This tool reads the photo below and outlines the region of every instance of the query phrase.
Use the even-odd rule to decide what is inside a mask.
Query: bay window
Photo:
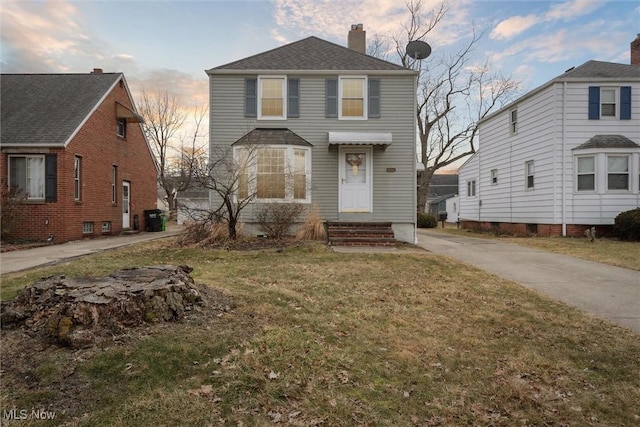
[[[607,190],[629,190],[629,156],[617,156],[609,155],[607,158]]]
[[[595,156],[589,156],[587,157],[577,157],[577,191],[595,191]]]

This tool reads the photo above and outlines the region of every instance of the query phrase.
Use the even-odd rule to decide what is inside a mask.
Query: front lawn
[[[72,351],[43,344],[14,331],[3,331],[1,415],[11,409],[56,411],[56,421],[27,420],[18,425],[57,425],[68,423],[84,426],[221,425],[379,426],[442,425],[637,425],[640,421],[640,336],[479,270],[428,253],[366,254],[333,253],[323,245],[312,244],[278,250],[232,251],[172,247],[165,239],[79,259],[67,264],[3,276],[2,295],[6,299],[37,278],[63,272],[70,276],[105,275],[124,267],[171,263],[191,265],[194,279],[215,289],[225,300],[225,310],[214,310],[215,304],[182,323],[146,326],[94,349]]]

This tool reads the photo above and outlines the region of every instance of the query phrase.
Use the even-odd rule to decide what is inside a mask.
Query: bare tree
[[[234,156],[233,147],[221,146],[216,146],[210,154],[209,162],[200,164],[194,170],[194,178],[197,186],[213,193],[210,198],[210,207],[206,209],[187,209],[189,215],[197,221],[206,223],[213,222],[218,223],[223,222],[227,224],[229,238],[233,240],[237,238],[237,230],[242,210],[248,206],[256,197],[256,186],[248,183],[252,179],[249,172],[250,165],[256,160],[258,148],[246,145]]]
[[[446,15],[448,9],[446,0],[428,12],[424,10],[425,0],[408,0],[407,7],[410,17],[402,32],[390,37],[401,64],[405,67],[419,71],[416,115],[418,128],[420,159],[426,170],[418,174],[418,212],[424,212],[428,196],[431,179],[435,172],[475,152],[479,121],[514,98],[520,89],[521,82],[493,71],[488,60],[480,64],[474,62],[474,49],[483,35],[472,28],[470,40],[456,52],[441,52],[423,60],[417,60],[409,56],[405,49],[408,42],[418,40],[425,41]],[[377,39],[373,50],[382,51]]]
[[[193,115],[193,121],[189,123],[187,111],[180,105],[176,96],[167,92],[151,93],[144,91],[138,106],[139,112],[144,119],[143,128],[155,154],[158,171],[158,182],[166,194],[167,203],[171,212],[175,212],[176,207],[176,197],[179,192],[191,187],[195,170],[206,158],[206,144],[204,140],[203,122],[207,114],[206,108],[196,105]]]

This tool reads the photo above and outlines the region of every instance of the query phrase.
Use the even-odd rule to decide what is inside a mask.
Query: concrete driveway
[[[450,257],[538,291],[548,296],[640,333],[640,272],[544,251],[501,242],[495,240],[452,235],[437,231],[420,229],[418,233],[418,245],[434,253]]]

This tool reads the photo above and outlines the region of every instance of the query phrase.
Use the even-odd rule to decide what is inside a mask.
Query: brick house
[[[144,229],[144,210],[156,209],[156,168],[153,156],[140,124],[141,118],[137,113],[123,73],[104,73],[97,69],[88,74],[2,74],[1,79],[1,94],[0,185],[20,202],[16,207],[19,213],[18,221],[7,234],[12,238],[61,242],[109,234],[118,234],[126,229]]]

